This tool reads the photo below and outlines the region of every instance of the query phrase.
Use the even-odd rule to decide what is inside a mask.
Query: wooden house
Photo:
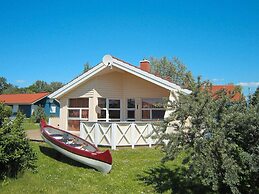
[[[138,143],[136,139],[145,143],[144,136],[151,128],[146,126],[153,122],[164,119],[166,109],[162,104],[164,99],[172,98],[171,92],[182,92],[187,94],[191,91],[183,89],[179,86],[169,81],[150,73],[150,66],[149,61],[145,60],[141,61],[139,67],[134,66],[124,61],[106,54],[104,58],[108,56],[110,62],[104,61],[98,64],[88,71],[74,79],[55,92],[49,95],[49,98],[55,99],[60,102],[60,117],[50,119],[50,124],[79,134],[83,137],[99,145],[109,145],[113,142],[117,145],[135,145]],[[134,124],[135,132],[130,129]]]

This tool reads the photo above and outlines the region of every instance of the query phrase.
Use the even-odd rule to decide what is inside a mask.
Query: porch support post
[[[98,123],[95,123],[94,126],[94,143],[97,148],[98,146],[99,141],[98,143],[99,140],[100,132],[99,126],[100,127]]]
[[[136,128],[135,130],[136,124],[135,123],[131,123],[130,125],[131,135],[131,145],[133,150],[135,146],[135,132]]]
[[[111,123],[111,139],[110,137],[111,141],[111,146],[112,150],[116,150],[116,132],[117,124],[115,123]]]
[[[87,138],[86,137],[86,132],[84,126],[84,124],[81,120],[80,123],[80,137],[83,139]]]
[[[152,128],[152,124],[150,123],[146,124],[149,125],[147,127],[148,137],[149,135],[148,140],[149,147],[153,146],[152,145],[152,137],[151,139],[152,134],[151,134],[153,129]]]

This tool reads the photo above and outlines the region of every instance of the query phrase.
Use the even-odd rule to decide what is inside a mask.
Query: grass
[[[158,149],[143,147],[139,147],[134,149],[128,148],[122,148],[112,152],[113,160],[113,166],[112,171],[108,174],[104,174],[82,165],[60,154],[46,144],[44,143],[32,143],[33,149],[37,152],[38,158],[38,172],[34,173],[27,171],[20,177],[17,179],[7,179],[3,182],[0,182],[0,190],[2,194],[8,193],[155,193],[154,186],[145,184],[137,177],[141,176],[144,177],[146,171],[147,171],[151,168],[155,168],[159,166],[163,153]]]
[[[25,130],[34,130],[39,129],[39,123],[35,123],[30,120],[32,119],[25,119],[23,123],[23,125],[22,125]]]

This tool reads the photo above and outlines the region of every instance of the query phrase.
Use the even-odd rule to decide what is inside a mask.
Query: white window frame
[[[118,98],[111,98],[98,97],[98,101],[99,99],[100,98],[106,99],[106,106],[105,108],[101,108],[100,106],[100,111],[103,110],[107,111],[106,112],[106,118],[98,118],[98,117],[97,115],[97,120],[99,121],[112,122],[121,121],[121,117],[122,111],[121,112],[122,104],[122,100]],[[120,118],[118,119],[114,118],[110,118],[109,113],[110,110],[119,110],[120,112]],[[120,108],[110,108],[109,105],[109,100],[119,100],[120,102]]]
[[[69,100],[72,99],[79,99],[77,98],[69,98],[68,101],[67,116],[68,120],[77,120],[88,121],[89,119],[89,98],[87,98],[88,100],[88,108],[81,108],[73,107],[69,107]],[[79,117],[69,117],[69,110],[79,110]],[[88,118],[83,118],[82,115],[82,110],[88,110]]]
[[[164,108],[157,108],[153,107],[149,108],[143,108],[143,99],[162,99],[163,101],[163,98],[142,98],[141,101],[141,120],[146,121],[161,120],[164,118],[159,119],[155,118],[153,118],[153,116],[152,111],[155,110],[162,110],[166,111],[166,109]],[[143,118],[143,113],[142,111],[144,110],[149,111],[150,115],[150,118],[149,119]]]
[[[135,98],[128,98],[126,103],[127,103],[126,105],[127,107],[126,111],[127,109],[126,115],[127,113],[127,121],[135,121],[136,119],[136,100]],[[135,107],[133,108],[128,108],[128,101],[129,100],[131,99],[134,100],[135,106],[134,104]],[[134,111],[134,118],[129,118],[128,115],[128,111]]]

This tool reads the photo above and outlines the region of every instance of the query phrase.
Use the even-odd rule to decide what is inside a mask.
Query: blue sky
[[[212,1],[186,1],[144,0],[118,1],[90,0],[80,1],[76,0],[70,1],[41,0],[25,1],[0,0],[0,76],[6,77],[9,82],[20,87],[28,86],[38,80],[44,80],[48,82],[57,81],[66,83],[82,72],[84,63],[88,62],[93,66],[100,62],[105,54],[110,54],[122,59],[134,65],[138,65],[140,60],[144,58],[165,56],[169,58],[175,56],[179,58],[195,76],[202,75],[203,79],[210,79],[216,84],[238,83],[248,86],[254,91],[255,87],[259,85],[259,1],[240,0]],[[243,89],[247,91],[247,87]]]

